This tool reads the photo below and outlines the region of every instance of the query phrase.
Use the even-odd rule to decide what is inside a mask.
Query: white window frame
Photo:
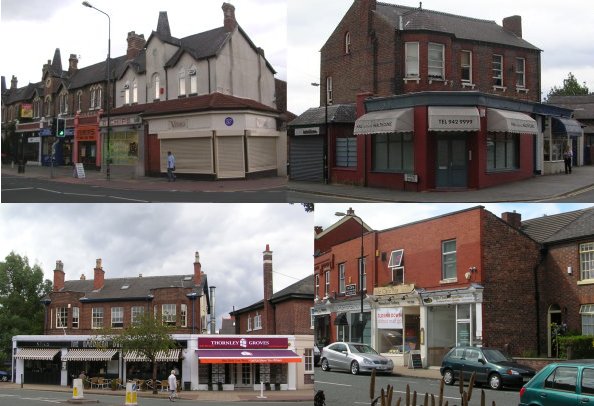
[[[347,31],[345,35],[345,39],[344,50],[347,55],[351,53],[351,33]]]
[[[594,242],[587,242],[579,245],[580,274],[580,280],[590,280],[594,279]]]
[[[339,293],[344,294],[346,290],[346,264],[344,263],[340,263],[342,264],[338,264],[339,285]]]
[[[60,114],[67,114],[68,112],[68,93],[66,92],[62,92],[59,97],[59,104],[60,104],[59,108]]]
[[[444,44],[428,42],[428,47],[427,53],[428,67],[428,72],[427,72],[429,80],[434,80],[438,79],[445,80],[445,46]],[[430,58],[432,51],[441,53],[441,59],[439,60]],[[436,74],[438,69],[440,74]]]
[[[362,291],[366,291],[366,257],[364,257],[358,259],[358,269],[360,273],[362,268],[362,277],[360,278],[359,273],[357,276],[357,283],[359,283],[359,279],[362,279],[361,280],[361,286],[359,287],[359,291],[364,290]]]
[[[252,331],[252,320],[250,316],[248,316],[247,321],[247,330],[245,331]]]
[[[314,353],[313,348],[305,348],[304,351],[304,372],[307,373],[313,373],[314,371]]]
[[[594,304],[584,304],[580,306],[579,312],[581,319],[581,325],[582,335],[594,335]]]
[[[159,100],[160,98],[160,77],[158,73],[156,73],[153,75],[154,93],[154,100]]]
[[[525,88],[526,84],[525,69],[525,58],[517,57],[516,58],[516,64],[515,68],[516,74],[516,87],[521,89]],[[521,84],[520,82],[519,78],[520,80],[521,78]]]
[[[319,296],[320,279],[320,275],[318,274],[316,274],[315,277],[315,297],[318,298]]]
[[[326,79],[326,103],[330,106],[333,102],[333,80],[332,76],[328,76]]]
[[[311,307],[310,310],[310,328],[313,329],[315,328],[315,322],[314,307]]]
[[[187,304],[183,303],[181,304],[180,305],[180,317],[181,327],[187,327],[187,314],[188,316],[187,308]]]
[[[504,87],[504,64],[503,55],[497,54],[493,54],[492,61],[492,72],[493,86],[498,87]],[[497,68],[497,64],[499,67]],[[498,61],[495,60],[498,59]]]
[[[67,328],[68,326],[68,308],[66,307],[58,307],[60,308],[56,308],[56,328]]]
[[[441,246],[442,270],[441,274],[442,278],[442,282],[452,282],[457,280],[457,243],[456,239],[451,239],[449,240],[442,241]],[[454,270],[454,276],[446,275],[447,266],[452,263],[455,265]],[[452,242],[456,245],[453,251],[446,251],[446,244],[450,243]],[[452,256],[454,259],[452,262],[450,259]]]
[[[124,308],[122,307],[112,307],[111,310],[111,327],[119,329],[124,327]]]
[[[129,105],[130,103],[130,83],[131,82],[127,81],[124,86],[124,103],[125,105]]]
[[[92,324],[91,328],[94,329],[98,329],[103,328],[104,322],[104,311],[103,307],[100,307],[96,308],[92,308]]]
[[[131,309],[131,324],[136,324],[140,322],[139,318],[143,316],[144,316],[145,310],[144,306],[132,306]]]
[[[402,266],[402,262],[404,254],[404,249],[400,249],[391,251],[388,267],[391,271],[392,277],[392,284],[400,284],[404,283],[404,267]],[[402,277],[397,279],[396,275],[400,272]]]
[[[176,304],[162,304],[161,306],[162,318],[162,322],[163,324],[175,326],[176,324],[176,319],[177,313]]]
[[[132,103],[138,103],[138,88],[137,81],[136,78],[133,82],[132,87],[133,87],[132,94]]]
[[[190,81],[190,94],[197,94],[197,70],[195,66],[192,66],[192,67],[189,73]]]
[[[464,83],[471,84],[473,83],[472,76],[473,78],[472,65],[472,51],[466,50],[462,50],[460,56],[461,77],[461,81],[464,85]],[[463,78],[463,70],[466,68],[468,71],[468,79]],[[465,63],[463,59],[463,55],[468,55],[468,63]]]
[[[79,327],[80,315],[80,311],[79,307],[75,306],[73,307],[72,308],[72,328],[74,329],[78,329]]]
[[[254,330],[258,330],[262,329],[262,315],[257,312],[255,316],[254,317]]]
[[[405,77],[408,78],[415,78],[415,79],[420,77],[419,56],[419,42],[405,42]]]
[[[330,291],[330,271],[325,271],[325,292],[324,297],[329,297]]]
[[[183,68],[179,71],[178,76],[178,96],[185,96],[186,94],[185,71]]]

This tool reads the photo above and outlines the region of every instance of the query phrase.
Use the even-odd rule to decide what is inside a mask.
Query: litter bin
[[[20,173],[25,173],[25,165],[23,161],[19,161],[18,164],[17,172]]]
[[[183,389],[184,387],[184,391],[190,391],[191,389],[191,382],[184,382]]]

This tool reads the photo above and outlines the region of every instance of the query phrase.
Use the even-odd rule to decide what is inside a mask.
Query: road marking
[[[59,192],[57,193],[61,193],[65,195],[83,196],[88,197],[107,197],[106,195],[96,194],[89,194],[77,193],[73,193]]]
[[[24,187],[22,188],[18,188],[6,189],[2,189],[3,193],[5,191],[14,191],[27,190],[31,190],[35,188],[31,187]]]
[[[144,200],[128,198],[115,196],[106,196],[110,198],[123,200],[137,202],[148,203],[151,201],[147,200]]]
[[[316,384],[320,383],[323,384],[331,385],[342,386],[351,387],[352,385],[347,384],[343,384],[328,382],[320,381],[316,380],[315,383]]]
[[[62,192],[48,189],[40,188],[37,189],[43,191],[44,191],[57,194],[62,194]]]

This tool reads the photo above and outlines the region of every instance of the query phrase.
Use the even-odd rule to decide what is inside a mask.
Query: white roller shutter
[[[216,138],[217,146],[217,178],[245,178],[245,168],[244,149],[243,136],[225,136]]]
[[[277,168],[277,137],[248,137],[247,141],[248,143],[248,172],[254,172],[266,170],[273,170]]]
[[[182,173],[210,174],[214,173],[212,144],[212,138],[187,138],[183,139],[161,139],[161,172],[167,172],[167,152],[171,151],[175,158],[176,164],[176,172]]]

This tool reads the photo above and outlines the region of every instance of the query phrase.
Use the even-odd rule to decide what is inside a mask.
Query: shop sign
[[[284,349],[288,348],[288,338],[284,337],[269,337],[265,338],[249,337],[228,337],[212,338],[198,337],[198,349]]]
[[[32,118],[33,116],[33,109],[32,104],[27,104],[23,103],[21,106],[20,117],[23,118]]]
[[[182,129],[187,128],[187,120],[169,120],[169,128],[172,129]]]
[[[138,124],[142,121],[141,120],[139,116],[126,116],[122,117],[111,117],[109,122],[111,126],[118,126],[133,125]],[[102,127],[106,127],[107,125],[107,118],[102,118],[100,121],[100,126]]]
[[[345,294],[345,296],[355,296],[356,294],[356,284],[349,284],[351,285],[346,285]]]
[[[320,133],[320,127],[309,127],[307,128],[295,128],[294,133],[295,131],[295,136],[314,135],[319,135]]]
[[[316,306],[314,306],[312,313],[312,315],[316,316],[319,315],[327,315],[331,313],[330,309],[325,306],[320,306],[322,307]]]
[[[403,329],[402,316],[402,310],[401,306],[396,308],[380,308],[376,310],[377,326],[378,329]]]
[[[338,304],[335,305],[334,311],[338,313],[341,312],[360,312],[361,306],[360,308],[360,304],[358,301],[354,301],[350,303]],[[364,303],[364,310],[368,310],[368,312],[370,308],[368,304],[368,303]]]
[[[28,143],[40,143],[40,138],[38,137],[28,137]]]
[[[442,293],[444,294],[428,296],[423,298],[423,302],[427,305],[455,304],[466,303],[475,303],[480,301],[475,294],[471,293],[450,294]]]
[[[40,136],[50,136],[52,135],[52,131],[51,128],[44,128],[40,130],[39,133]]]
[[[412,293],[415,289],[415,284],[402,284],[400,285],[384,287],[378,287],[374,288],[374,296],[385,295],[395,295],[408,293]]]

